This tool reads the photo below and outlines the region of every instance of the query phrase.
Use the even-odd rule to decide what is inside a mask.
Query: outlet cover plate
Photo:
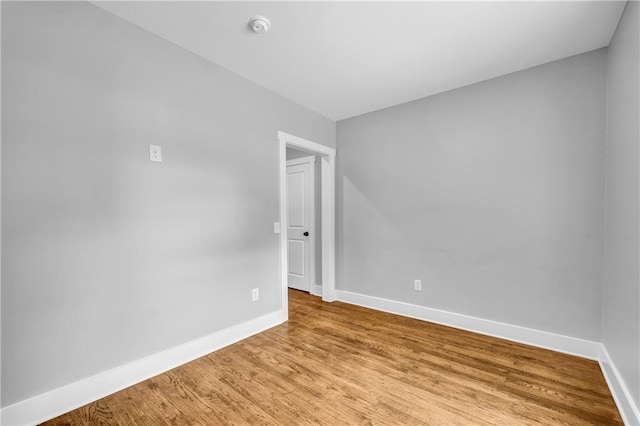
[[[150,161],[153,162],[162,162],[162,154],[161,147],[156,145],[149,145]]]

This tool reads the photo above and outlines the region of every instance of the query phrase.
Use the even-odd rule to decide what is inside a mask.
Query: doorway
[[[319,164],[316,160],[316,156],[311,156],[304,152],[287,148],[287,223],[283,225],[287,227],[288,272],[287,270],[288,287],[307,292],[314,295],[321,295],[321,278],[321,239],[316,237],[321,232],[320,215],[320,208],[321,204],[319,186],[320,178],[316,183],[315,175],[319,173]]]
[[[335,189],[335,149],[282,132],[278,132],[279,146],[279,177],[280,219],[281,229],[280,240],[281,302],[283,312],[288,316],[289,242],[288,218],[289,214],[287,207],[288,194],[287,185],[288,180],[287,169],[287,147],[317,158],[320,174],[314,178],[320,180],[320,198],[321,202],[320,217],[321,230],[319,234],[314,236],[321,239],[321,262],[319,274],[321,278],[321,293],[323,301],[331,302],[336,299],[335,292],[335,204],[334,199]]]

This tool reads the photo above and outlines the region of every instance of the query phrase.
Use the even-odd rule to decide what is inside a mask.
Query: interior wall
[[[2,2],[2,407],[280,309],[279,240],[271,225],[279,217],[278,182],[279,129],[335,148],[335,123],[138,28],[86,2]],[[162,146],[163,163],[149,162],[149,143]],[[260,287],[260,301],[251,303],[251,288]]]
[[[606,83],[606,49],[601,49],[394,107],[338,122],[337,143],[339,147],[337,184],[338,246],[337,285],[339,289],[478,317],[599,342],[602,266]],[[422,279],[423,292],[413,291],[414,279]]]
[[[315,283],[310,284],[315,285],[322,286],[322,241],[321,237],[322,233],[322,214],[321,171],[321,157],[315,154],[314,173],[315,177],[314,182],[314,210],[315,220],[314,224],[315,228],[315,237],[314,241],[315,257]],[[287,160],[305,157],[311,154],[292,148],[286,148],[286,156]]]
[[[629,1],[608,50],[608,135],[606,185],[606,216],[605,269],[603,289],[602,322],[602,340],[634,399],[636,406],[640,406],[640,226],[640,176],[639,172],[640,152],[640,99],[640,6],[639,2]]]

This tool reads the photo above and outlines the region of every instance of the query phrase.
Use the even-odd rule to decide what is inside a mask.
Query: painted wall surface
[[[606,182],[606,213],[605,266],[602,313],[602,341],[623,378],[637,405],[640,406],[640,252],[639,248],[640,228],[640,176],[639,172],[640,150],[640,104],[640,3],[629,1],[608,50],[608,136]]]
[[[338,289],[439,309],[580,338],[599,341],[602,272],[604,160],[606,89],[606,50],[598,50],[337,123],[338,166],[338,284]],[[413,291],[413,279],[423,279],[423,292]]]
[[[272,224],[278,217],[278,129],[335,148],[335,123],[131,25],[86,2],[4,2],[2,10],[2,407],[245,321],[280,309],[279,241]],[[163,163],[149,163],[149,144],[162,145]],[[260,287],[261,301],[251,303],[251,288]]]

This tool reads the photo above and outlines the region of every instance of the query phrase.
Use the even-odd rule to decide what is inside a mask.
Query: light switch
[[[162,157],[161,146],[151,145],[149,146],[150,150],[150,161],[155,162],[162,162]]]
[[[279,234],[280,232],[280,223],[278,222],[274,222],[273,230],[274,234]]]

